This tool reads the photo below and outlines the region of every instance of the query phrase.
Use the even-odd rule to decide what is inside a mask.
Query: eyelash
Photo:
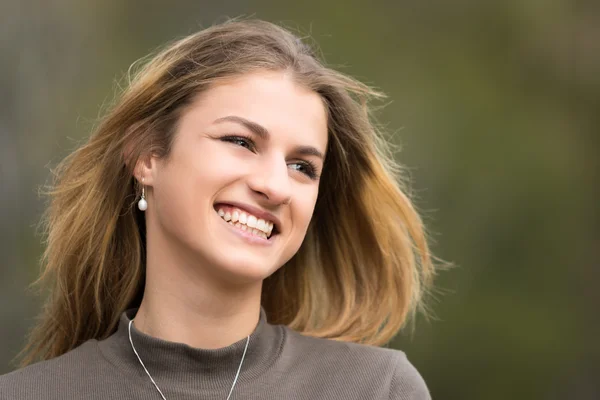
[[[246,148],[249,150],[254,152],[256,148],[255,144],[251,137],[243,135],[235,135],[233,136],[226,136],[221,138],[222,141],[238,145],[238,146]],[[319,176],[316,171],[317,171],[317,167],[313,162],[306,160],[301,161],[294,164],[302,165],[308,169],[305,173],[297,169],[296,169],[307,176],[313,180],[318,180]],[[239,142],[243,142],[246,146],[239,144]]]

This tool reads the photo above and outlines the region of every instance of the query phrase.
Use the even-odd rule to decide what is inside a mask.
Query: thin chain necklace
[[[134,320],[130,320],[128,327],[128,331],[129,339],[132,349],[144,370],[159,393],[163,400],[166,400],[166,398],[147,369],[134,346],[132,339],[131,332],[131,327]],[[226,400],[229,400],[231,396],[238,379],[241,369],[248,347],[250,336],[248,336],[246,342],[245,348],[234,380]]]

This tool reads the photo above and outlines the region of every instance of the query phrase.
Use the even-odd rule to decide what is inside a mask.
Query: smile
[[[215,207],[218,215],[227,223],[244,232],[253,236],[267,240],[273,236],[276,233],[275,224],[271,221],[260,218],[248,212],[232,206],[219,205]]]

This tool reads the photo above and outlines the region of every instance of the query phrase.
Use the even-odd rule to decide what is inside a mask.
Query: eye
[[[313,180],[317,180],[319,177],[317,173],[317,169],[315,165],[308,161],[301,161],[288,164],[290,168],[303,174],[307,176]]]
[[[242,147],[246,148],[251,151],[254,151],[255,147],[255,145],[252,139],[248,137],[242,136],[236,135],[238,136],[227,136],[220,138],[221,141],[228,142],[236,145]]]

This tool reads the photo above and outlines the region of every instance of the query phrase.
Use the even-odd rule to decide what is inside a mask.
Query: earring
[[[146,210],[148,205],[146,200],[145,197],[145,186],[143,185],[144,179],[143,177],[142,180],[142,191],[141,198],[138,203],[138,206],[139,210],[144,211]]]

